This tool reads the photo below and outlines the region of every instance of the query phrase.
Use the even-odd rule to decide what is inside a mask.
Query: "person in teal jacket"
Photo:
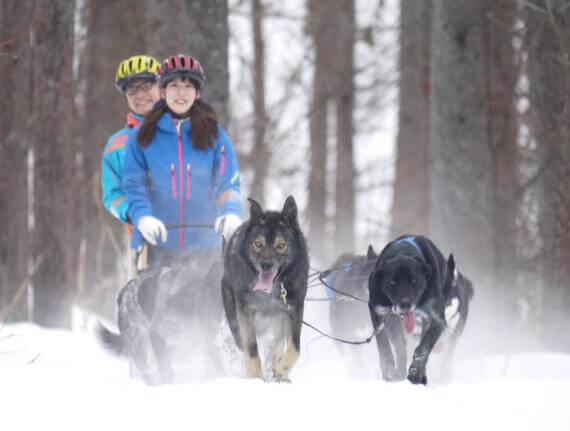
[[[103,207],[123,223],[130,223],[127,200],[122,184],[122,174],[125,155],[125,146],[130,136],[134,134],[135,127],[141,124],[144,115],[151,111],[154,105],[160,98],[156,72],[161,64],[152,57],[145,55],[136,55],[126,59],[120,63],[116,73],[116,87],[126,98],[129,110],[126,125],[109,137],[103,151],[101,173]]]
[[[130,219],[136,228],[132,238],[139,234],[151,244],[156,255],[171,256],[182,250],[221,250],[221,235],[228,238],[241,223],[242,209],[238,163],[232,142],[224,129],[219,123],[213,108],[200,98],[205,77],[201,64],[194,58],[187,55],[175,55],[164,60],[158,71],[161,100],[146,117],[136,134],[129,135],[123,173],[123,186],[126,193]]]

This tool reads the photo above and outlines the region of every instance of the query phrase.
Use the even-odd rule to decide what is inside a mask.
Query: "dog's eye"
[[[253,243],[255,249],[258,251],[264,248],[265,246],[265,241],[262,239],[255,239]]]
[[[284,237],[279,236],[275,238],[273,245],[274,249],[275,248],[278,253],[283,254],[285,253],[288,245],[287,241],[283,238]]]
[[[275,245],[275,246],[277,253],[285,255],[283,254],[287,253],[287,243],[285,242],[280,242]]]

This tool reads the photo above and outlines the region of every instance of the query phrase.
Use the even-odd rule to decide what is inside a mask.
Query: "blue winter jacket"
[[[127,115],[127,123],[124,127],[109,137],[104,149],[102,157],[102,172],[101,176],[102,190],[102,196],[104,207],[114,216],[124,223],[129,223],[128,212],[128,205],[122,183],[122,175],[125,156],[125,147],[130,135],[134,134],[134,128],[142,123],[142,117],[129,111]]]
[[[216,218],[231,213],[242,218],[242,206],[240,192],[240,182],[237,159],[230,138],[222,127],[218,127],[218,136],[208,149],[199,149],[192,146],[190,133],[191,123],[189,119],[183,120],[176,119],[169,113],[165,113],[158,119],[155,137],[146,148],[138,146],[135,132],[128,138],[123,176],[123,184],[129,207],[129,215],[135,227],[142,216],[151,215],[161,220],[169,229],[167,242],[158,244],[160,248],[173,249],[215,249],[221,247],[221,237],[213,228]],[[182,224],[200,224],[206,227],[174,227]],[[137,237],[141,233],[135,230],[133,240]]]

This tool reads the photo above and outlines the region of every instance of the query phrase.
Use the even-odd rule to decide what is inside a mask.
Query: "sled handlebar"
[[[199,223],[187,223],[189,224],[183,223],[185,224],[174,224],[166,225],[167,230],[175,229],[188,228],[198,228],[211,229],[215,229],[215,225],[213,224]]]

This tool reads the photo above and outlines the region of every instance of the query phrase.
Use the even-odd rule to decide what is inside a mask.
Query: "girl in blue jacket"
[[[176,250],[219,250],[221,246],[221,234],[227,239],[241,223],[242,209],[238,163],[232,143],[226,131],[222,128],[212,107],[200,99],[200,92],[206,78],[201,65],[195,58],[185,55],[176,55],[165,59],[158,71],[161,100],[145,118],[136,135],[130,137],[127,144],[123,175],[123,184],[129,208],[129,216],[137,230],[148,242],[169,255]]]

